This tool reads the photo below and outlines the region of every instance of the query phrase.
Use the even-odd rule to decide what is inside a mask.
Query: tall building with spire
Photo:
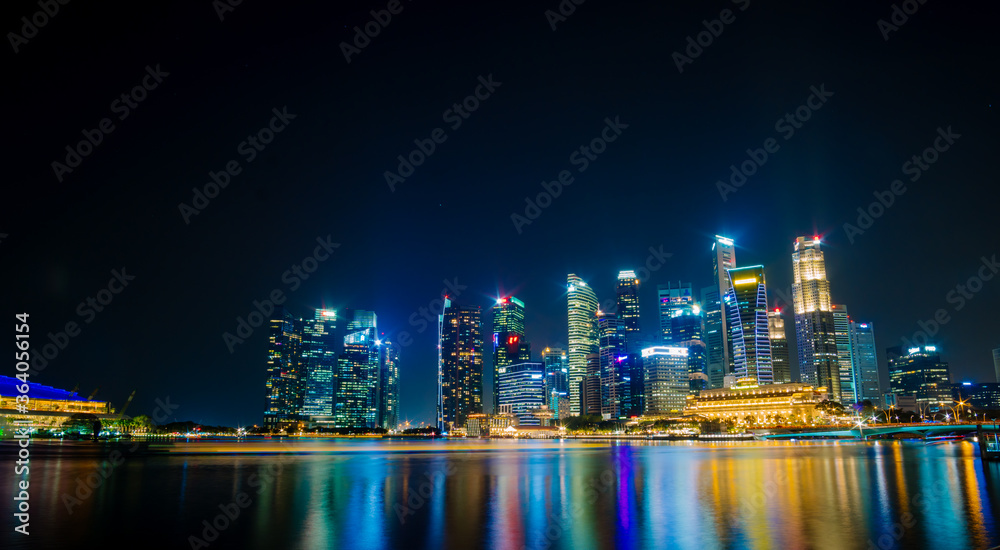
[[[728,316],[733,353],[734,368],[733,373],[737,380],[750,380],[758,385],[774,384],[774,379],[769,334],[766,287],[762,265],[728,269],[730,288],[724,300]]]
[[[780,309],[777,308],[768,312],[768,326],[771,349],[773,374],[774,374],[774,384],[783,384],[791,382],[791,371],[789,350],[784,318],[782,317]]]
[[[831,308],[830,289],[826,274],[824,255],[820,247],[821,242],[818,236],[813,238],[799,237],[795,240],[792,257],[793,269],[793,294],[798,361],[802,383],[824,387],[833,399],[838,399],[841,394],[840,369],[833,313]]]
[[[500,368],[516,363],[530,361],[530,357],[524,357],[522,352],[529,349],[525,340],[525,304],[514,296],[498,298],[492,309],[493,341],[493,377],[492,390],[493,412],[499,411],[499,392]]]
[[[439,318],[439,384],[438,421],[440,430],[448,432],[456,428],[464,428],[468,415],[483,412],[483,340],[481,316],[481,307],[455,304],[445,297],[443,311]]]
[[[568,348],[570,407],[571,416],[581,415],[581,384],[587,374],[587,355],[599,353],[596,331],[596,316],[599,306],[597,296],[591,287],[579,277],[570,273],[567,278],[568,330]]]
[[[735,245],[732,239],[716,235],[712,245],[713,251],[713,272],[720,302],[720,313],[719,317],[721,341],[721,349],[716,352],[721,352],[724,373],[729,374],[735,367],[733,353],[733,344],[730,339],[731,333],[729,326],[729,320],[723,300],[731,288],[728,270],[736,267]],[[714,354],[709,350],[709,356]]]

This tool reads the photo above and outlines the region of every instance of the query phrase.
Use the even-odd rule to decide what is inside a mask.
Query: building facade
[[[481,308],[477,306],[455,304],[445,297],[443,314],[439,318],[439,427],[443,432],[465,427],[468,414],[483,413],[483,343]]]
[[[851,321],[852,343],[854,347],[853,355],[855,363],[855,379],[857,383],[858,402],[869,401],[874,404],[879,403],[879,398],[882,394],[881,390],[877,348],[875,342],[873,323]]]
[[[942,361],[935,345],[926,345],[904,349],[899,346],[887,348],[890,392],[902,396],[912,396],[922,415],[926,411],[936,411],[952,403],[952,395],[949,366],[946,362]]]
[[[710,420],[721,420],[743,425],[811,424],[817,416],[816,406],[826,398],[825,390],[821,391],[807,384],[799,383],[758,385],[751,384],[739,384],[729,389],[716,389],[703,392],[696,396],[690,396],[685,412],[703,417]]]
[[[393,344],[387,340],[377,340],[379,355],[379,378],[377,416],[376,423],[378,427],[392,431],[398,429],[399,419],[399,346]]]
[[[851,322],[847,307],[842,304],[831,304],[831,310],[833,318],[839,368],[840,386],[840,397],[836,400],[846,406],[852,406],[859,401],[858,396],[858,382],[856,378],[856,371],[854,355],[854,345],[852,341]]]
[[[540,425],[540,421],[532,412],[546,405],[544,371],[542,363],[538,362],[517,363],[500,368],[500,410],[510,410],[511,414],[517,417],[519,425]]]
[[[780,309],[776,309],[768,311],[768,329],[771,348],[773,376],[775,384],[784,384],[791,383],[791,370],[789,350],[784,318],[782,317]]]
[[[645,374],[645,416],[667,416],[678,415],[683,411],[689,391],[688,360],[688,349],[683,347],[665,346],[657,346],[643,349],[641,353]]]
[[[266,368],[264,426],[268,430],[279,431],[290,427],[301,420],[305,393],[305,375],[302,358],[302,342],[301,331],[290,313],[284,307],[276,307],[269,320]]]
[[[664,285],[658,285],[657,289],[659,313],[659,324],[662,337],[661,342],[667,345],[673,343],[672,330],[672,322],[675,311],[692,307],[695,302],[690,283],[684,283],[679,281],[675,283],[671,281]]]
[[[336,333],[337,313],[334,309],[316,309],[312,320],[303,320],[302,351],[305,374],[305,389],[303,417],[328,417],[333,416],[335,396],[335,378],[340,347]]]
[[[733,345],[730,339],[732,331],[729,327],[730,320],[725,306],[724,299],[731,289],[731,280],[727,271],[736,267],[735,245],[732,239],[716,235],[713,244],[713,275],[718,291],[720,311],[720,333],[722,340],[721,348],[724,374],[730,374],[735,367],[733,355]]]
[[[762,265],[729,269],[731,287],[724,300],[729,319],[730,337],[732,344],[734,366],[733,373],[737,380],[751,379],[757,385],[773,384],[774,380],[769,335],[766,287]]]
[[[722,317],[723,317],[722,302],[716,286],[704,287],[701,292],[701,302],[704,314],[704,335],[703,339],[706,345],[706,359],[710,388],[723,388],[727,369],[723,350],[726,342],[723,332]]]
[[[568,409],[569,397],[568,374],[568,359],[566,351],[561,348],[546,348],[540,353],[545,373],[545,391],[549,408],[554,412],[555,418],[560,419],[571,415]]]
[[[514,296],[497,299],[492,311],[493,337],[493,411],[499,411],[499,368],[518,362],[530,360],[530,357],[521,357],[522,349],[528,349],[525,339],[525,304]]]
[[[617,278],[616,297],[616,303],[617,309],[616,314],[625,333],[639,333],[640,327],[639,281],[634,271],[620,271]]]
[[[377,317],[373,311],[347,309],[345,313],[346,322],[342,352],[338,359],[336,397],[334,411],[334,421],[336,427],[365,428],[378,428],[378,393],[380,378],[379,362],[380,356],[377,340]]]
[[[578,275],[569,274],[567,280],[568,328],[568,349],[570,408],[572,417],[582,414],[581,401],[581,385],[587,372],[587,355],[598,353],[598,347],[595,318],[600,304],[595,293]]]
[[[820,247],[821,241],[817,236],[810,240],[805,237],[799,237],[794,241],[792,258],[793,266],[793,295],[798,362],[801,381],[815,386],[826,387],[832,398],[837,399],[841,395],[840,380],[840,370],[835,325],[831,307],[830,288],[826,273],[824,255]]]

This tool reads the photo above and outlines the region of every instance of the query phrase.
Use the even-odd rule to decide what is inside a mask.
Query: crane
[[[87,401],[91,401],[95,396],[98,392],[100,388],[100,386],[99,386],[88,396]]]

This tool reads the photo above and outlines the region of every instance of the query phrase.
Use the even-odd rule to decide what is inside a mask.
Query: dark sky
[[[292,313],[305,316],[318,306],[375,309],[383,332],[410,331],[414,339],[401,353],[402,413],[408,419],[430,421],[434,415],[436,335],[407,321],[438,295],[446,278],[467,286],[459,299],[489,307],[498,291],[515,292],[527,305],[527,331],[535,350],[566,342],[565,276],[572,271],[586,278],[608,300],[618,270],[641,266],[652,247],[674,254],[642,287],[643,324],[654,327],[655,284],[676,280],[711,283],[710,237],[719,233],[736,239],[739,264],[764,264],[772,301],[791,281],[791,243],[798,234],[823,234],[833,297],[857,318],[875,322],[879,349],[898,344],[943,308],[949,317],[935,338],[956,379],[993,380],[990,349],[1000,345],[996,319],[1000,281],[986,281],[959,311],[947,293],[977,274],[982,259],[1000,253],[996,227],[996,14],[989,3],[926,2],[885,40],[876,22],[892,15],[892,2],[782,3],[586,1],[552,30],[544,11],[559,9],[557,0],[520,5],[408,2],[348,64],[340,48],[388,2],[332,7],[333,2],[243,2],[221,20],[208,0],[194,3],[68,3],[27,41],[4,52],[6,192],[0,222],[4,315],[28,311],[36,350],[71,320],[82,328],[33,380],[90,393],[119,405],[136,389],[130,414],[150,413],[158,399],[177,404],[176,419],[233,425],[261,422],[266,334],[260,328],[231,354],[221,337],[275,288],[286,292]],[[781,146],[739,190],[723,199],[715,184],[771,137]],[[519,235],[510,218],[565,169],[575,180]],[[448,138],[392,193],[383,175],[440,127]],[[243,170],[187,225],[178,209],[232,160]],[[672,57],[726,8],[736,18],[680,74]],[[843,228],[898,178],[907,190],[852,243]],[[52,166],[107,116],[115,127],[73,171],[57,179]],[[313,253],[317,237],[328,237],[340,247],[294,292],[281,274]],[[616,117],[628,127],[581,173],[569,156]],[[902,166],[949,127],[959,136],[914,183]],[[444,113],[490,75],[500,85],[454,130]],[[295,116],[250,163],[239,147],[283,108]],[[789,139],[775,122],[806,103],[813,85],[833,93]],[[78,304],[99,293],[122,267],[133,279],[99,314],[78,313]],[[167,75],[121,121],[122,107],[112,103],[158,65]],[[16,32],[39,9],[35,1],[6,2],[5,32]]]

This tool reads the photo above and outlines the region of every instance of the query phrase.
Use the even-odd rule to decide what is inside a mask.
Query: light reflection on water
[[[124,541],[126,546],[190,548],[189,536],[204,537],[202,520],[230,523],[207,548],[575,548],[988,548],[1000,543],[996,509],[1000,502],[1000,463],[982,465],[971,442],[938,445],[892,442],[649,443],[505,441],[382,442],[345,440],[336,444],[346,452],[320,455],[209,455],[126,458],[94,492],[73,505],[74,492],[100,466],[101,460],[64,457],[32,459],[30,538],[11,534],[12,524],[1,539],[3,548],[63,547]],[[11,467],[0,470],[0,485],[9,495],[0,502],[0,510],[8,519],[15,481]],[[250,503],[234,521],[216,518],[228,507],[244,492]]]

